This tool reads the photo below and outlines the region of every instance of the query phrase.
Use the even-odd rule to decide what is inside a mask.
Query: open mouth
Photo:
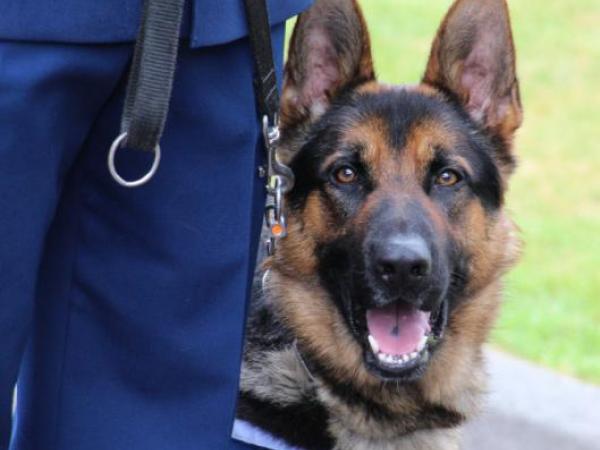
[[[442,339],[447,319],[447,301],[443,300],[437,310],[431,312],[423,311],[410,304],[400,301],[395,302],[380,308],[372,308],[364,311],[364,336],[363,340],[365,351],[365,362],[368,368],[381,378],[399,380],[413,380],[421,376],[424,371],[432,353]]]

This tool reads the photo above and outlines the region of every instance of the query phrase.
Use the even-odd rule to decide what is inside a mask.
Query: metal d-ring
[[[127,136],[127,132],[123,132],[113,141],[108,154],[108,166],[110,174],[117,183],[125,187],[131,188],[140,186],[148,182],[155,174],[159,165],[161,157],[161,150],[158,143],[153,150],[154,154],[154,159],[151,167],[147,173],[137,180],[129,181],[122,178],[116,169],[115,162],[115,155],[121,144]]]

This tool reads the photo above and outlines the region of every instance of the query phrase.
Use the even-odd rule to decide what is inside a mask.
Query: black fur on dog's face
[[[385,88],[374,92],[353,91],[343,96],[315,123],[308,140],[291,164],[298,181],[288,200],[295,212],[301,213],[309,196],[317,197],[326,212],[328,226],[338,231],[335,237],[317,238],[318,273],[365,352],[365,361],[369,368],[382,377],[409,378],[420,375],[432,351],[443,335],[448,311],[461,298],[468,275],[468,253],[453,236],[452,227],[462,227],[473,204],[492,216],[502,204],[501,176],[493,157],[494,148],[491,142],[479,133],[469,118],[459,109],[443,99],[426,95],[416,90],[397,88]],[[398,339],[389,341],[391,348],[396,343],[397,353],[377,351],[377,336],[368,328],[367,311],[386,311],[379,320],[399,319],[402,313],[414,321],[405,321],[408,327],[428,314],[426,327],[419,340],[407,348],[401,341],[402,330],[395,330],[396,323],[387,331],[399,333]],[[400,311],[389,310],[391,304]]]
[[[354,1],[322,0],[299,19],[291,45],[282,104],[284,143],[295,155],[290,163],[298,181],[288,197],[290,209],[290,236],[282,242],[283,259],[303,276],[313,275],[326,292],[350,333],[328,338],[342,340],[353,337],[367,370],[381,379],[412,382],[422,376],[435,351],[444,346],[444,335],[459,304],[500,274],[504,260],[500,241],[489,237],[500,233],[505,182],[514,165],[511,149],[512,134],[522,121],[514,65],[514,53],[506,6],[503,0],[458,0],[449,12],[435,40],[423,84],[411,87],[383,85],[375,82],[365,22]],[[332,323],[336,320],[326,307],[311,314],[306,304],[301,319]],[[316,342],[317,337],[304,337],[320,356],[343,342]]]

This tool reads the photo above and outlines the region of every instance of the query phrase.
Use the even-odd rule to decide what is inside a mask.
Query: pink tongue
[[[367,324],[369,332],[375,339],[379,345],[380,351],[387,354],[396,355],[403,355],[415,351],[420,341],[430,330],[429,319],[430,313],[421,311],[409,305],[397,304],[392,304],[382,308],[371,309],[367,311]]]

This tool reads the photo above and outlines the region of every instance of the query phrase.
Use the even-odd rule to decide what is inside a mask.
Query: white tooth
[[[417,357],[417,352],[414,352],[410,354],[410,358],[413,359]]]
[[[406,354],[405,353],[402,357],[403,362],[407,362],[409,360],[409,356]]]
[[[425,346],[427,342],[428,338],[427,336],[423,336],[419,342],[418,346],[417,347],[417,352],[420,352]]]
[[[380,361],[385,361],[385,354],[383,353],[378,353],[377,356]]]
[[[374,354],[377,354],[379,351],[379,345],[375,338],[371,335],[369,335],[368,338],[369,343]]]

